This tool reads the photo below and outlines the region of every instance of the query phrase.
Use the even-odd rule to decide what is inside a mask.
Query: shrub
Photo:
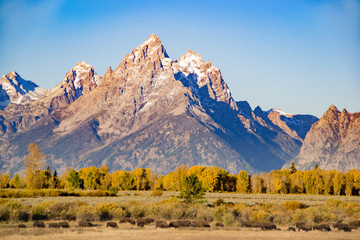
[[[270,216],[268,212],[262,209],[258,210],[256,210],[252,212],[252,220],[255,222],[269,222],[270,218]]]
[[[226,205],[226,202],[222,199],[221,198],[217,199],[216,201],[214,201],[213,205],[215,206]]]
[[[45,220],[49,218],[50,212],[48,209],[40,205],[37,205],[32,208],[32,219],[36,221],[39,220]]]
[[[50,209],[50,217],[51,219],[56,218],[63,218],[69,210],[73,204],[68,202],[61,202],[53,201],[55,202],[51,202],[48,206],[49,211]]]
[[[8,208],[12,210],[22,208],[23,206],[20,202],[16,201],[15,201],[11,200],[13,201],[8,201],[6,204],[7,207],[8,205]]]
[[[283,202],[283,206],[287,209],[290,210],[302,209],[307,207],[308,206],[304,204],[297,201],[287,201]]]
[[[82,221],[88,220],[89,221],[94,221],[99,220],[99,216],[97,212],[95,207],[91,206],[86,206],[84,205],[79,207],[76,212],[77,214],[77,220]]]
[[[162,200],[161,202],[162,204],[171,203],[180,203],[181,201],[176,197],[170,197],[170,198]]]
[[[117,207],[115,203],[98,203],[97,206],[96,206],[99,217],[100,220],[103,221],[107,220],[111,220],[113,217],[110,212],[111,212],[111,210]]]
[[[163,193],[162,190],[155,190],[153,191],[152,191],[150,195],[156,197],[162,196]]]
[[[225,226],[232,226],[234,223],[235,219],[234,215],[230,212],[226,212],[223,217],[223,222]]]
[[[131,217],[138,218],[144,218],[146,214],[146,206],[142,206],[144,205],[137,203],[138,204],[134,204],[132,203],[129,207],[129,209],[128,209],[131,216]]]
[[[109,196],[117,196],[117,192],[118,194],[119,189],[113,186],[110,186],[108,191],[107,192]]]
[[[218,206],[217,208],[216,206],[213,212],[213,217],[217,222],[221,222],[223,221],[223,217],[227,211],[227,207],[225,206]]]
[[[12,222],[25,221],[29,221],[30,219],[30,215],[31,215],[29,210],[27,209],[16,209],[12,211],[11,211],[10,215],[10,219]]]
[[[127,212],[122,208],[120,207],[115,208],[110,210],[110,214],[112,215],[113,219],[119,219],[123,217],[127,216]]]
[[[0,205],[0,221],[8,221],[10,217],[10,212],[9,208],[5,205]]]
[[[186,209],[187,209],[184,203],[178,202],[170,202],[168,203],[161,203],[159,208],[159,212],[158,214],[160,218],[169,220],[172,219],[182,219],[186,217],[187,215]]]

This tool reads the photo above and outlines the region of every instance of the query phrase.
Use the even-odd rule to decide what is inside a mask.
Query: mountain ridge
[[[358,112],[351,114],[345,108],[340,112],[335,105],[331,105],[329,108],[317,122],[313,124],[305,139],[298,156],[294,160],[297,168],[305,170],[313,168],[317,164],[321,169],[328,170],[334,169],[346,171],[354,168],[359,170],[360,164],[360,112]],[[291,163],[289,162],[283,166],[286,167]]]
[[[1,112],[0,124],[3,130],[0,136],[0,163],[3,171],[18,172],[21,168],[21,163],[26,153],[26,147],[29,142],[36,142],[48,156],[48,164],[62,172],[68,166],[78,168],[93,165],[99,166],[104,163],[112,170],[122,169],[129,170],[139,167],[148,167],[157,172],[164,173],[171,171],[180,164],[218,166],[234,173],[242,169],[251,172],[267,171],[279,168],[287,161],[298,154],[302,141],[300,137],[288,133],[284,124],[282,128],[272,122],[260,108],[253,111],[247,102],[235,102],[220,70],[208,62],[204,62],[200,55],[190,49],[175,62],[170,58],[157,35],[152,34],[147,40],[127,54],[114,70],[110,66],[103,77],[99,76],[91,66],[84,62],[80,62],[66,74],[64,78],[46,97],[23,105],[11,104]]]

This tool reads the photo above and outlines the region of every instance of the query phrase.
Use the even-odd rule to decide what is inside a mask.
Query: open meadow
[[[196,203],[186,204],[177,198],[178,192],[165,191],[157,196],[153,195],[151,191],[119,191],[117,196],[107,197],[43,197],[0,199],[0,238],[13,240],[22,239],[30,240],[35,239],[84,239],[88,240],[97,239],[237,239],[359,239],[360,229],[352,228],[350,232],[340,231],[334,228],[334,224],[341,222],[346,224],[360,220],[360,197],[314,195],[302,195],[219,193],[207,193],[203,199]],[[156,228],[156,221],[164,221],[169,224],[173,221],[196,221],[209,223],[209,227]],[[320,224],[329,224],[331,231],[289,231],[289,227],[294,227],[298,221],[313,227]],[[142,227],[128,223],[118,223],[121,218],[127,218],[136,220],[150,218],[155,221]],[[49,224],[65,221],[69,223],[69,228],[50,228]],[[259,223],[276,225],[276,230],[262,230],[255,225]],[[91,221],[93,227],[79,227],[79,222],[84,220]],[[45,224],[45,228],[33,228],[33,222],[42,220]],[[111,221],[117,223],[117,228],[107,228],[107,223]],[[24,224],[27,228],[18,228],[18,224]],[[245,227],[243,223],[250,223],[254,225]]]
[[[203,240],[234,239],[278,239],[282,240],[289,239],[318,239],[316,240],[325,239],[359,239],[360,230],[355,230],[351,232],[339,232],[335,231],[327,232],[316,231],[306,232],[296,232],[288,231],[284,229],[280,231],[271,231],[251,230],[239,228],[235,228],[215,229],[211,228],[206,230],[200,229],[160,229],[153,226],[148,226],[141,228],[126,226],[122,226],[117,229],[106,229],[105,224],[102,226],[87,228],[72,227],[68,229],[36,229],[32,228],[24,229],[11,228],[2,226],[0,229],[1,239],[6,240],[44,240],[51,239],[55,240],[60,239],[73,240],[122,239],[133,240],[137,239],[164,240],[171,239],[175,240],[186,239]]]
[[[205,203],[213,203],[219,199],[223,199],[225,202],[238,203],[243,203],[247,205],[253,205],[259,203],[281,204],[286,201],[298,201],[310,206],[324,204],[327,200],[332,199],[349,202],[360,203],[360,197],[356,196],[344,196],[322,195],[289,194],[244,194],[233,192],[235,193],[224,193],[206,192],[204,200]],[[178,196],[180,192],[172,191],[163,191],[161,196],[151,196],[152,191],[119,191],[117,195],[112,197],[71,197],[73,196],[64,197],[60,196],[56,197],[42,197],[20,198],[12,198],[10,199],[18,201],[25,205],[35,205],[44,201],[62,201],[66,202],[79,201],[85,202],[89,204],[95,204],[103,202],[125,203],[131,201],[135,201],[143,203],[158,203],[169,198]]]

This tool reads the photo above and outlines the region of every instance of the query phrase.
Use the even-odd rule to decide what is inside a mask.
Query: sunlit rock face
[[[200,54],[190,50],[176,61],[170,58],[157,35],[152,34],[148,39],[127,55],[115,69],[109,68],[102,78],[97,74],[92,66],[84,62],[79,62],[69,71],[58,85],[28,102],[20,104],[12,100],[0,113],[0,165],[3,172],[9,171],[13,173],[21,171],[27,145],[31,142],[36,142],[47,155],[47,164],[61,172],[68,166],[76,168],[106,164],[111,170],[132,170],[138,167],[147,167],[158,173],[167,173],[181,164],[211,166],[218,166],[234,173],[244,169],[250,172],[268,171],[280,168],[287,161],[294,158],[299,152],[305,130],[300,131],[308,121],[297,121],[295,117],[284,118],[276,113],[263,112],[259,107],[253,111],[247,101],[235,102],[220,70],[208,62],[204,62]],[[7,98],[0,89],[0,96],[5,102]]]
[[[347,171],[353,169],[360,169],[360,114],[359,112],[351,114],[345,108],[341,113],[333,104],[320,119],[320,120],[313,124],[310,130],[307,134],[298,156],[294,160],[297,168],[306,170],[314,168],[316,164],[323,170],[342,170]],[[288,166],[291,163],[287,163]]]

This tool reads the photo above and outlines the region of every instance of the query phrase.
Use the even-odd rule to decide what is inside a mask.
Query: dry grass
[[[359,239],[360,230],[358,230],[348,233],[331,231],[333,232],[321,232],[317,231],[307,232],[270,231],[229,229],[214,230],[188,229],[155,229],[154,226],[149,226],[142,229],[134,228],[106,229],[104,226],[100,227],[82,229],[78,228],[68,229],[35,229],[31,228],[27,229],[0,229],[1,239],[6,240],[41,240],[50,239],[54,240],[58,239],[75,240],[120,239],[125,239],[129,240],[136,239],[150,239],[163,240],[172,239],[176,240],[185,239],[202,239],[207,240],[218,239],[270,239],[318,239],[316,240],[325,239]]]
[[[298,201],[310,206],[317,205],[325,203],[328,199],[334,199],[343,201],[350,202],[360,203],[360,197],[356,196],[350,196],[352,197],[344,196],[311,195],[299,194],[251,194],[229,193],[207,193],[206,195],[207,201],[211,203],[215,201],[220,198],[227,202],[240,203],[244,203],[247,205],[253,205],[257,203],[263,203],[282,204],[286,201]]]
[[[251,194],[229,193],[206,193],[205,199],[208,203],[212,203],[218,199],[222,199],[226,202],[241,203],[248,205],[253,205],[257,203],[266,203],[281,204],[286,201],[298,201],[310,206],[322,204],[330,199],[335,199],[343,201],[360,203],[360,197],[352,196],[351,197],[343,196],[310,195],[274,194]],[[85,202],[90,205],[95,205],[100,202],[104,202],[125,203],[133,200],[144,203],[160,202],[171,197],[178,196],[179,192],[167,191],[163,191],[161,196],[151,196],[152,191],[120,191],[116,197],[47,197],[25,198],[14,198],[13,200],[19,201],[24,205],[29,205],[33,206],[42,202],[45,200],[48,201],[73,202],[80,201]]]

